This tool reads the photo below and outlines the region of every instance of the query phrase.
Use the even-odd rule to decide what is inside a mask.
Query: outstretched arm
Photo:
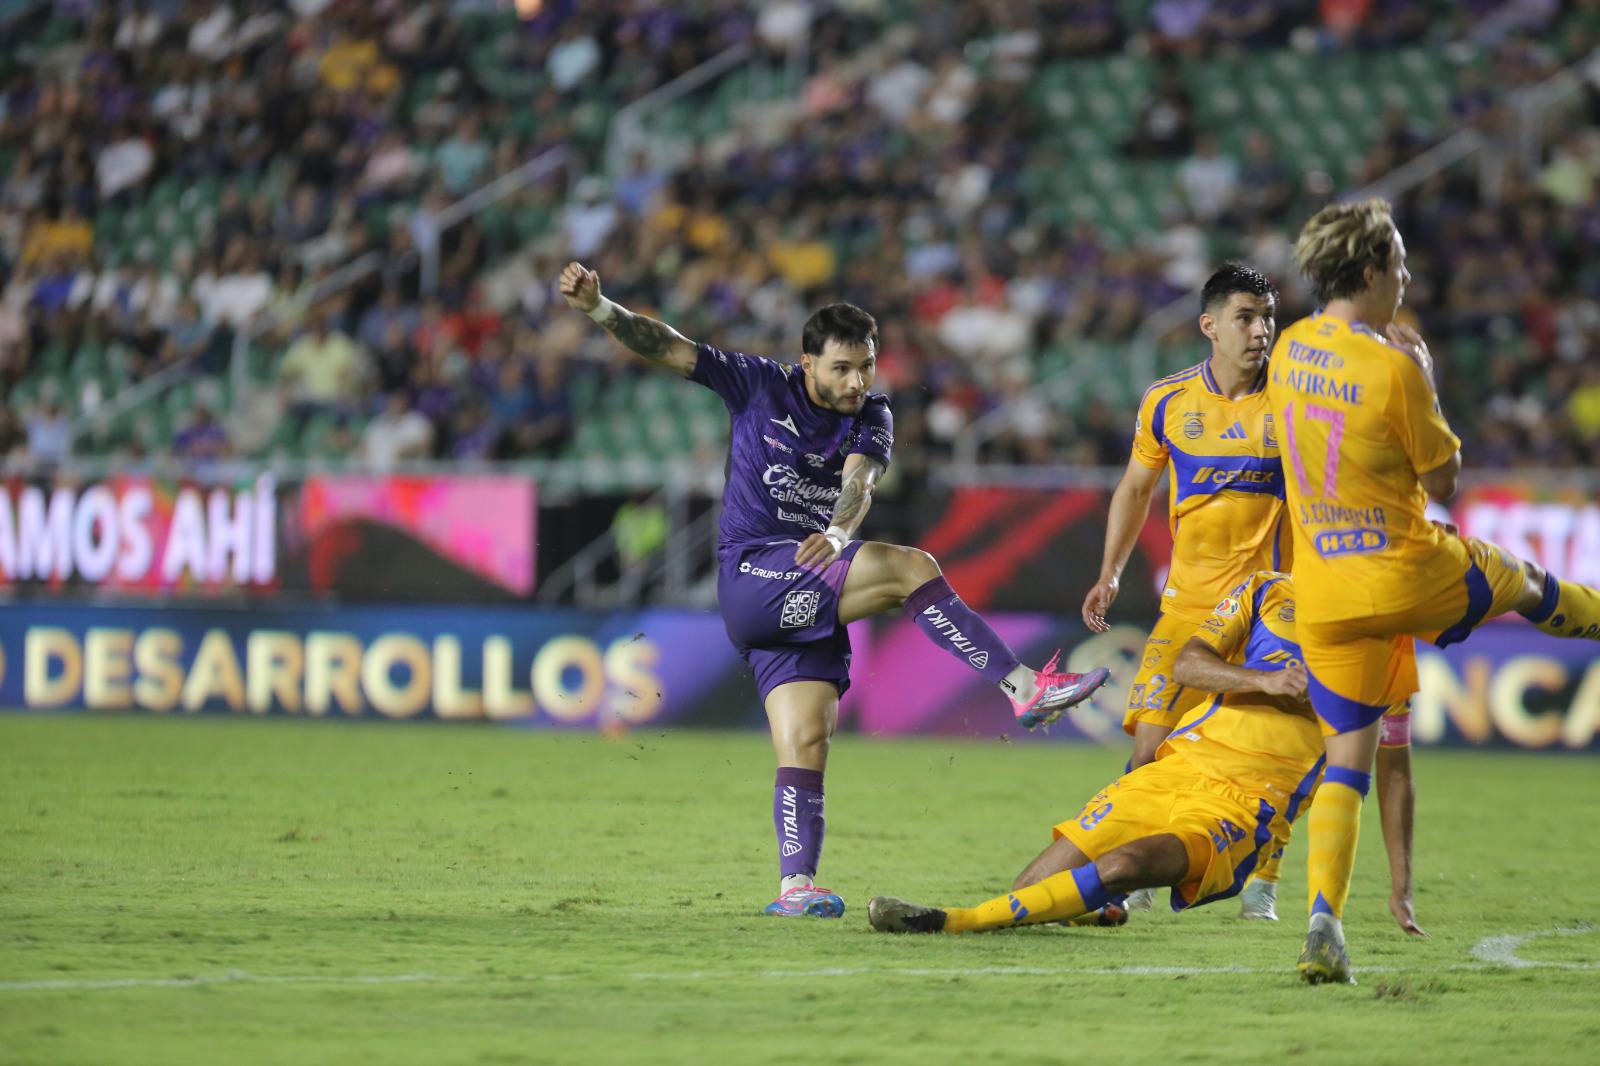
[[[1304,699],[1307,692],[1307,673],[1298,662],[1279,670],[1263,671],[1231,664],[1211,646],[1199,638],[1191,638],[1181,651],[1173,666],[1173,681],[1201,691],[1217,693],[1240,692],[1258,692]]]
[[[865,454],[853,453],[846,458],[842,474],[841,492],[836,501],[830,525],[826,532],[812,534],[797,549],[796,564],[804,568],[819,568],[831,564],[854,537],[870,507],[873,488],[886,467],[881,460]]]
[[[697,356],[695,344],[664,323],[630,311],[604,297],[601,293],[598,274],[573,261],[562,272],[558,287],[570,306],[588,315],[622,344],[651,363],[670,369],[684,377],[690,376],[695,368]]]
[[[1376,760],[1377,785],[1383,836],[1391,873],[1390,910],[1401,929],[1408,934],[1421,937],[1428,936],[1417,923],[1414,910],[1412,857],[1413,845],[1415,790],[1410,746],[1379,746]]]
[[[1153,469],[1133,458],[1111,498],[1103,561],[1099,579],[1086,596],[1081,611],[1087,627],[1096,632],[1107,632],[1110,627],[1104,618],[1119,591],[1120,578],[1148,514],[1152,496],[1163,472],[1163,468]]]

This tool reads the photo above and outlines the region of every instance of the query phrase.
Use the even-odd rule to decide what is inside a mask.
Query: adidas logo
[[[1239,421],[1235,421],[1230,427],[1221,434],[1222,439],[1229,439],[1240,440],[1247,439],[1248,436],[1243,426]]]
[[[980,651],[969,656],[969,663],[974,667],[981,670],[987,667],[989,660],[989,656],[987,651]]]

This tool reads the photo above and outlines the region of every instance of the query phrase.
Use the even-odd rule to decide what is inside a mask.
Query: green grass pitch
[[[833,749],[823,881],[845,896],[850,911],[836,923],[762,917],[775,885],[770,750],[762,736],[639,732],[616,738],[467,727],[260,720],[0,716],[0,1063],[68,1063],[1071,1062],[1595,1063],[1600,1045],[1600,930],[1600,771],[1593,758],[1433,751],[1419,753],[1418,909],[1431,941],[1405,941],[1386,914],[1387,874],[1372,802],[1347,923],[1360,986],[1306,989],[1291,972],[1302,932],[1304,841],[1286,863],[1279,924],[1242,923],[1232,900],[1185,915],[1143,914],[1122,930],[1033,929],[959,938],[879,936],[866,926],[865,901],[879,892],[944,903],[972,902],[998,891],[1048,839],[1048,828],[1114,775],[1125,753],[1085,747],[842,737]]]

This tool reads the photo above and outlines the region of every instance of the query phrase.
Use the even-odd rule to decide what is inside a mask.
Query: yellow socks
[[[1323,913],[1340,920],[1348,895],[1359,834],[1362,803],[1370,785],[1370,774],[1336,766],[1329,768],[1313,799],[1308,818],[1309,841],[1308,892],[1312,917]]]
[[[1283,849],[1279,848],[1273,852],[1267,860],[1262,862],[1254,874],[1253,879],[1274,884],[1278,883],[1283,853]]]
[[[1546,573],[1544,597],[1538,608],[1522,613],[1540,629],[1555,636],[1593,639],[1600,640],[1600,591],[1580,584],[1559,580]]]
[[[947,908],[944,933],[955,933],[985,931],[1019,925],[1066,920],[1099,909],[1112,895],[1103,887],[1095,865],[1088,865],[1053,875],[1035,884],[995,898],[970,908]]]

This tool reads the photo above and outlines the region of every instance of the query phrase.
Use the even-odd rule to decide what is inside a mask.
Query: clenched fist
[[[559,289],[571,307],[586,314],[598,307],[601,297],[599,278],[595,272],[575,261],[568,264],[562,272],[559,281]]]

